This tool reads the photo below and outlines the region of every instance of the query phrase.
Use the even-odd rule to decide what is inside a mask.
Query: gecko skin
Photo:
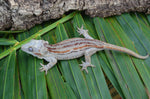
[[[88,73],[87,67],[92,66],[90,67],[95,67],[95,66],[91,64],[91,56],[98,51],[105,50],[114,50],[124,52],[133,56],[141,59],[145,59],[149,57],[149,56],[150,55],[142,56],[126,48],[117,46],[115,45],[109,44],[105,42],[101,42],[103,41],[93,39],[89,34],[88,36],[88,30],[84,30],[82,25],[82,27],[77,30],[80,34],[81,36],[81,34],[86,38],[74,38],[66,40],[63,41],[55,44],[50,45],[47,41],[41,40],[32,40],[28,43],[22,46],[21,49],[25,52],[41,59],[45,59],[49,63],[46,65],[41,64],[42,67],[40,69],[41,71],[45,71],[47,75],[47,71],[54,66],[57,62],[57,60],[65,60],[74,59],[80,57],[84,55],[85,57],[85,62],[82,61],[82,64],[79,65],[82,66],[82,70],[84,70]]]

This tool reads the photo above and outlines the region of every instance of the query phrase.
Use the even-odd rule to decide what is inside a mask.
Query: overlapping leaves
[[[81,70],[79,65],[84,58],[84,57],[77,59],[63,61],[59,61],[53,68],[49,70],[47,75],[39,71],[40,63],[46,64],[48,63],[21,51],[19,48],[24,44],[34,38],[39,39],[43,39],[47,41],[52,44],[62,41],[66,39],[80,36],[77,32],[77,27],[81,27],[83,25],[85,29],[89,30],[89,33],[93,38],[108,42],[109,43],[125,47],[130,49],[142,55],[146,55],[146,53],[150,53],[150,28],[148,20],[150,16],[144,16],[140,14],[122,14],[124,15],[108,18],[91,18],[87,16],[83,15],[79,13],[73,13],[53,23],[51,22],[47,22],[41,25],[38,25],[28,31],[9,36],[9,40],[6,40],[7,36],[2,36],[0,43],[2,45],[0,49],[1,54],[0,55],[1,60],[0,61],[0,99],[5,99],[12,98],[19,99],[17,98],[38,99],[45,99],[49,98],[56,99],[76,98],[89,99],[108,99],[112,98],[105,78],[106,75],[111,82],[122,98],[130,99],[131,98],[136,99],[140,98],[147,99],[148,97],[146,90],[147,88],[150,92],[150,71],[150,57],[146,60],[137,59],[124,53],[112,51],[102,51],[97,53],[92,56],[92,64],[96,66],[96,68],[88,68],[89,73],[88,74],[84,71]],[[7,46],[15,44],[13,46]]]

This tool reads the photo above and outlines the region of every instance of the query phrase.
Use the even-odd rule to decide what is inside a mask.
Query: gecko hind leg
[[[88,34],[88,30],[84,30],[83,28],[83,24],[80,29],[78,26],[77,28],[77,32],[81,35],[82,34],[85,38],[90,39],[95,39],[93,38]]]
[[[82,64],[79,65],[82,66],[82,70],[81,68],[82,72],[84,70],[88,73],[87,67],[95,67],[95,66],[91,64],[91,56],[98,51],[102,49],[93,48],[91,48],[87,50],[86,51],[84,55],[85,55],[85,62],[82,61]]]

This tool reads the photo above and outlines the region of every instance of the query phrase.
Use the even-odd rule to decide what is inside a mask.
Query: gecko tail
[[[123,52],[133,56],[137,58],[144,59],[148,58],[149,56],[149,54],[148,54],[145,56],[140,55],[129,49],[115,45],[111,44],[105,43],[104,49],[113,50]]]

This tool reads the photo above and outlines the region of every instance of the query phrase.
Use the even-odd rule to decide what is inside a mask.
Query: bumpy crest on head
[[[44,46],[45,43],[49,43],[47,41],[41,40],[33,40],[35,39],[32,40],[28,43],[23,45],[21,48],[24,52],[28,53],[34,56],[38,56],[36,57],[40,56],[41,52],[40,51]]]

